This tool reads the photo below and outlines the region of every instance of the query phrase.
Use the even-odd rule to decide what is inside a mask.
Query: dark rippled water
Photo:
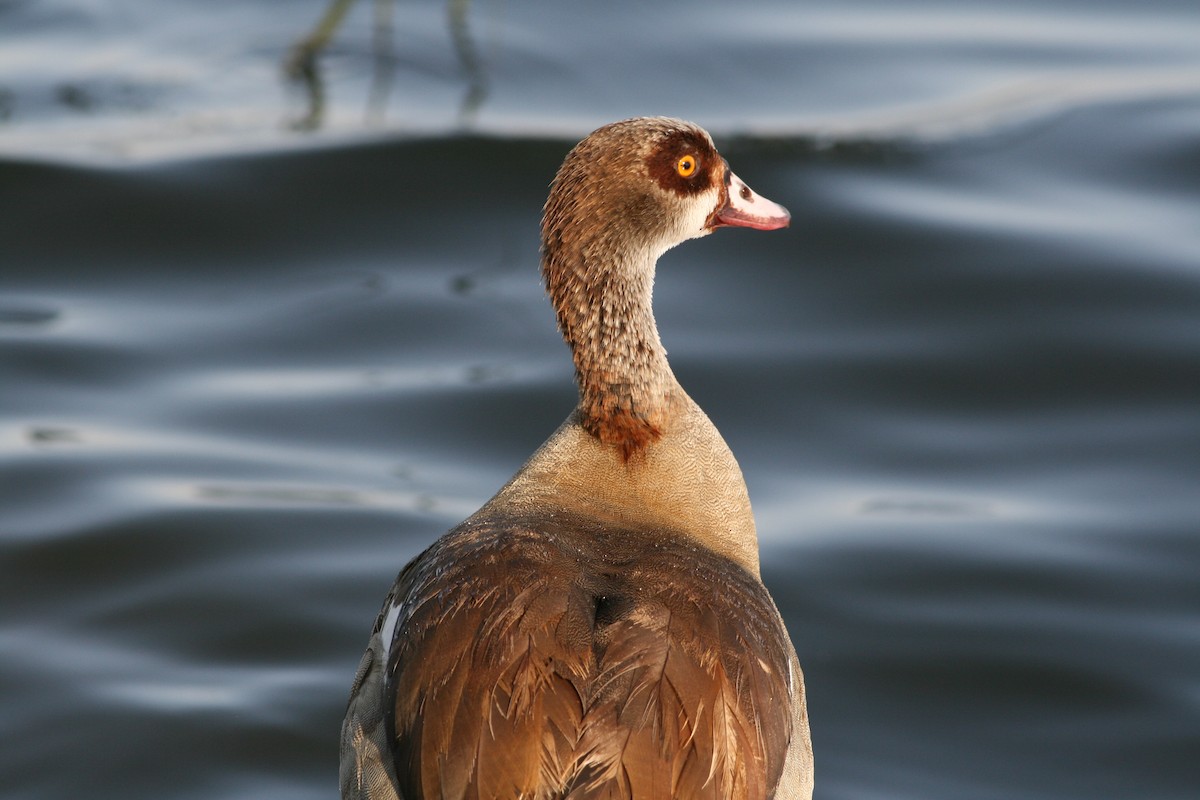
[[[1191,799],[1200,795],[1200,7],[1188,2],[868,5],[609,4],[413,3],[395,8],[390,49],[374,37],[370,5],[354,8],[317,62],[319,84],[280,78],[289,47],[320,18],[321,2],[230,2],[0,3],[0,792],[6,798],[316,798],[336,795],[336,739],[349,682],[382,597],[399,566],[494,492],[572,407],[571,368],[537,279],[537,224],[546,185],[570,144],[599,123],[641,112],[680,114],[707,125],[742,178],[793,210],[794,227],[777,235],[725,230],[664,257],[655,296],[660,328],[680,379],[722,430],[745,469],[762,536],[765,571],[807,670],[821,800]]]

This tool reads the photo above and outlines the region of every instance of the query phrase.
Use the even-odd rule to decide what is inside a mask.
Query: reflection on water
[[[0,48],[4,65],[0,96],[0,153],[64,158],[135,160],[295,144],[293,126],[331,138],[363,131],[364,123],[401,134],[440,135],[467,127],[491,135],[575,137],[606,121],[648,112],[698,119],[716,133],[784,138],[944,141],[1014,129],[1072,108],[1149,96],[1187,96],[1200,90],[1200,18],[1186,2],[1151,0],[1135,9],[1109,4],[1085,16],[1073,5],[1045,0],[1018,6],[920,4],[897,11],[853,2],[823,7],[773,0],[743,8],[671,1],[633,11],[624,7],[610,13],[543,0],[521,3],[420,0],[398,4],[390,0],[296,0],[283,24],[275,3],[119,0],[111,9],[77,0],[56,4],[0,4]],[[280,65],[290,70],[289,92],[280,92]]]
[[[325,108],[325,88],[318,68],[317,57],[328,44],[355,0],[334,0],[327,9],[313,31],[294,45],[284,66],[285,74],[293,81],[300,83],[306,91],[308,102],[308,113],[292,122],[292,128],[307,130],[319,127]],[[389,0],[378,0],[377,5],[390,5]],[[380,37],[376,35],[376,43],[378,47]],[[390,54],[390,37],[388,37],[388,46]],[[379,57],[378,50],[375,57],[378,63]]]
[[[326,92],[320,65],[320,55],[329,45],[355,0],[332,0],[314,29],[294,46],[285,61],[284,70],[289,79],[303,88],[307,99],[307,112],[291,122],[291,127],[298,130],[313,130],[321,127],[325,116]],[[470,0],[446,0],[447,24],[454,52],[467,82],[467,88],[459,109],[459,124],[468,128],[487,95],[487,79],[484,64],[471,34],[469,23]],[[372,40],[373,64],[367,107],[367,120],[376,125],[383,121],[395,76],[400,67],[395,58],[393,24],[395,0],[374,0],[373,35]]]
[[[468,86],[459,109],[459,123],[465,126],[469,126],[487,96],[488,86],[485,66],[468,24],[471,0],[448,0],[448,22],[456,55],[462,67]]]

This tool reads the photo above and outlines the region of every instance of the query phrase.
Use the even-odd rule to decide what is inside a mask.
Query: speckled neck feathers
[[[542,269],[563,336],[571,348],[580,390],[580,417],[583,428],[603,442],[618,448],[627,460],[663,436],[678,389],[656,328],[652,310],[653,275],[658,257],[673,245],[708,232],[707,220],[724,195],[724,165],[706,133],[696,127],[673,120],[655,120],[649,128],[643,119],[637,127],[617,122],[585,140],[568,155],[552,185],[542,225]],[[686,178],[678,174],[676,163],[687,153],[696,156],[697,171]]]

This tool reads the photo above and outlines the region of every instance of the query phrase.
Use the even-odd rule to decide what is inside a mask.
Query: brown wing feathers
[[[410,601],[388,669],[396,770],[403,798],[541,798],[768,798],[773,792],[791,733],[786,659],[774,609],[761,585],[722,559],[666,533],[654,532],[656,546],[644,545],[647,534],[607,531],[605,537],[556,535],[571,525],[558,516],[533,526],[505,522],[465,524],[434,546],[407,576]],[[688,581],[667,580],[685,570],[693,574]]]

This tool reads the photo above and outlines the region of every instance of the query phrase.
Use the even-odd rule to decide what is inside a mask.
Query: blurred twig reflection
[[[285,73],[289,79],[301,84],[307,92],[308,110],[304,116],[292,122],[291,127],[303,130],[318,128],[323,117],[325,96],[323,83],[317,64],[317,56],[326,47],[355,0],[334,0],[313,31],[294,45],[284,65]]]
[[[289,124],[299,130],[313,130],[320,127],[324,119],[326,95],[318,58],[329,44],[356,0],[332,0],[312,31],[293,46],[284,64],[285,75],[303,88],[307,102],[306,112]],[[459,108],[459,123],[468,126],[487,96],[487,82],[483,62],[470,31],[469,16],[471,0],[447,0],[447,24],[456,57],[467,81],[467,89]],[[393,23],[393,0],[375,0],[372,43],[374,65],[369,92],[367,117],[370,122],[382,122],[395,74]]]
[[[468,85],[467,90],[459,109],[459,124],[469,125],[487,95],[487,84],[483,64],[468,25],[470,4],[470,0],[450,0],[448,8],[448,21],[453,44],[458,59],[467,79]]]
[[[375,55],[368,104],[368,119],[372,122],[382,122],[395,70],[393,21],[393,0],[375,0],[374,11],[373,47]]]

